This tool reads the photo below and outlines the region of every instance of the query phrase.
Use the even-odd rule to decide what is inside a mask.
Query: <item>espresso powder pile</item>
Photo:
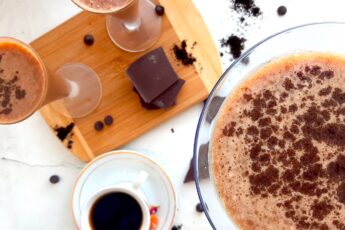
[[[221,39],[221,47],[228,47],[230,51],[230,52],[235,59],[239,57],[240,57],[241,54],[243,49],[244,49],[244,44],[246,40],[245,38],[241,38],[235,35],[232,35],[227,38],[225,38]]]
[[[175,58],[182,63],[182,64],[186,66],[191,65],[196,61],[196,59],[192,54],[187,52],[187,44],[186,40],[183,40],[180,45],[181,46],[174,44],[174,45],[172,49],[175,55]],[[194,42],[192,46],[193,49],[196,44],[196,42]]]
[[[236,12],[241,13],[248,16],[252,16],[256,17],[262,14],[260,8],[256,6],[256,5],[253,0],[231,0],[233,5],[232,7]],[[243,17],[239,20],[243,20],[244,19]]]
[[[234,20],[237,20],[237,28],[235,28],[237,34],[232,34],[220,40],[221,47],[227,49],[225,52],[230,54],[234,60],[241,56],[243,50],[245,46],[246,38],[242,35],[246,30],[246,28],[249,24],[245,21],[249,18],[257,18],[262,15],[261,9],[255,4],[254,0],[230,0],[230,8],[234,10],[239,16]],[[225,54],[221,51],[220,56],[222,56]]]
[[[55,127],[54,130],[56,131],[57,135],[58,138],[62,141],[64,141],[66,138],[71,132],[74,126],[74,123],[71,123],[65,127]]]
[[[74,127],[74,123],[71,123],[65,127],[58,127],[58,126],[54,128],[54,132],[55,130],[57,137],[61,140],[59,141],[64,142],[64,140],[67,140],[67,147],[68,149],[72,149],[73,145],[73,141],[72,139],[73,135],[74,135],[72,131]]]

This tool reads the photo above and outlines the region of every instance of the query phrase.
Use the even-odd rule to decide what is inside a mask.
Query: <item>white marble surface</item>
[[[76,229],[72,216],[70,205],[70,193],[75,180],[84,163],[72,156],[59,142],[46,125],[40,115],[36,113],[30,118],[19,124],[8,126],[0,126],[0,229]],[[182,114],[151,131],[124,147],[145,152],[163,165],[171,176],[178,195],[178,209],[175,224],[183,224],[183,229],[210,229],[205,216],[195,211],[195,205],[199,202],[193,182],[186,185],[182,183],[192,155],[194,134],[202,104],[191,108]],[[245,29],[238,29],[247,37],[246,49],[271,34],[289,27],[305,23],[320,21],[345,21],[344,9],[345,4],[344,0],[274,0],[257,0],[257,5],[261,7],[264,14],[262,18],[254,21],[248,20],[249,24]],[[68,0],[0,0],[0,36],[12,36],[28,42],[38,37],[78,12],[80,10]],[[236,21],[237,15],[230,8],[229,0],[194,0],[205,20],[217,44],[219,39],[232,33],[238,34]],[[276,10],[280,4],[287,5],[288,13],[283,17],[277,17]],[[49,177],[53,174],[58,174],[61,178],[60,183],[54,185],[49,183]],[[225,55],[223,59],[224,68],[230,64],[229,56]],[[170,128],[175,128],[175,133],[171,133]]]

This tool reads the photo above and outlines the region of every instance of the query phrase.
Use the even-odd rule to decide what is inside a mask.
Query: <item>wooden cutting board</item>
[[[72,122],[74,123],[73,136],[67,138],[73,141],[71,152],[83,161],[89,161],[95,157],[110,150],[118,148],[149,130],[193,105],[205,99],[222,73],[221,64],[218,51],[200,15],[191,0],[160,0],[161,4],[166,7],[166,13],[163,19],[163,31],[159,42],[153,47],[149,51],[158,47],[163,47],[174,69],[186,82],[177,98],[177,104],[168,110],[162,110],[148,111],[141,107],[138,97],[132,90],[132,86],[124,70],[133,62],[146,53],[128,53],[116,47],[111,41],[106,31],[105,17],[101,15],[82,12],[31,43],[49,69],[54,70],[65,63],[72,62],[78,62],[86,64],[95,70],[101,79],[103,90],[103,95],[100,105],[94,112],[87,116],[79,119],[74,119],[64,116],[53,109],[53,103],[44,106],[40,111],[45,120],[52,129],[57,126],[66,126]],[[195,41],[195,46],[191,51],[198,61],[193,66],[183,66],[176,61],[171,50],[174,44],[178,44],[186,38],[189,49]],[[115,121],[113,125],[98,132],[94,130],[94,122],[103,119],[106,115],[112,115]],[[89,47],[83,44],[84,34],[92,34],[95,38],[95,43]],[[67,139],[63,142],[67,146]]]

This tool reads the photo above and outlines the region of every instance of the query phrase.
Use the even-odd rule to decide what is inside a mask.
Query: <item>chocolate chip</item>
[[[72,149],[73,145],[73,141],[72,140],[68,140],[67,147],[68,149]]]
[[[93,45],[94,41],[94,39],[93,35],[89,34],[88,34],[84,36],[84,43],[89,46]]]
[[[201,204],[202,203],[198,203],[196,206],[196,211],[199,212],[203,212],[204,210]]]
[[[182,225],[174,225],[171,230],[181,230],[182,229]]]
[[[171,128],[171,132],[174,133],[175,132],[174,128]]]
[[[94,125],[94,127],[96,131],[100,131],[104,128],[104,124],[100,121],[96,121]]]
[[[165,11],[165,8],[161,5],[156,5],[155,7],[155,11],[157,15],[161,16],[164,15]]]
[[[277,10],[278,15],[281,16],[285,15],[287,12],[287,8],[284,6],[279,6]]]
[[[55,184],[59,182],[60,181],[60,177],[57,175],[52,175],[49,179],[50,183]]]
[[[104,122],[105,124],[109,126],[113,124],[113,117],[111,115],[107,115],[106,117],[105,115]]]

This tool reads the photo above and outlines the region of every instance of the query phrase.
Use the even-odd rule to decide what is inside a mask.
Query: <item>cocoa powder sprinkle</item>
[[[263,198],[270,197],[281,197],[281,201],[276,205],[284,210],[285,216],[295,223],[296,228],[305,229],[328,229],[345,227],[341,221],[334,220],[333,225],[327,225],[324,220],[345,204],[345,154],[345,124],[340,123],[345,121],[345,93],[342,89],[327,86],[327,80],[334,78],[334,71],[330,69],[324,69],[317,65],[305,66],[280,82],[280,91],[275,91],[271,88],[262,90],[258,92],[246,90],[241,100],[249,106],[242,110],[241,119],[246,119],[247,127],[238,121],[236,125],[228,124],[223,130],[223,135],[231,137],[243,138],[245,145],[245,153],[249,158],[250,164],[246,176],[249,182],[251,195]],[[327,164],[321,157],[324,150],[320,148],[320,144],[330,146],[337,150],[329,154]],[[306,94],[301,100],[289,104],[285,103],[299,92]],[[301,209],[298,202],[301,198],[310,200],[310,205]],[[291,123],[284,124],[284,116],[296,116]],[[308,90],[316,86],[316,95],[311,95]],[[336,185],[332,191],[328,184]],[[326,85],[321,88],[320,84]]]

